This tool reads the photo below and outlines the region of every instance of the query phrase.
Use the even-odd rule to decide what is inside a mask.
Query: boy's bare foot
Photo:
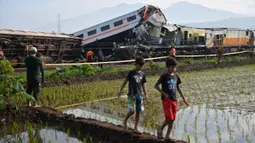
[[[41,106],[37,104],[36,103],[34,107],[41,107]]]
[[[164,132],[160,129],[162,128],[158,128],[157,133],[157,138],[159,139],[163,139],[163,137],[162,132]]]
[[[142,133],[136,128],[134,130],[135,133],[140,134]]]
[[[167,138],[166,136],[165,141],[172,143],[175,143],[177,141],[174,139],[172,139],[168,137]]]
[[[28,100],[28,105],[26,106],[31,107],[32,105],[30,101],[29,101]]]
[[[124,129],[128,129],[127,124],[124,120],[123,122],[123,127]]]

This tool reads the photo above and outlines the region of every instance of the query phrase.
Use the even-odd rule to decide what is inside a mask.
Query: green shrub
[[[14,69],[6,58],[0,58],[0,73],[10,73],[14,72]]]
[[[0,109],[1,109],[5,108],[7,104],[13,104],[17,107],[20,107],[24,102],[28,100],[32,100],[35,101],[35,99],[31,96],[26,93],[23,87],[16,79],[12,78],[5,74],[15,71],[11,65],[8,60],[4,59],[0,59],[0,72],[4,74],[0,75]]]

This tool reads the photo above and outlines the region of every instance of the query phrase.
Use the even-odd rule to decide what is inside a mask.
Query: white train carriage
[[[134,29],[134,28],[147,21],[148,21],[154,25],[154,26],[159,27],[166,23],[166,19],[165,17],[159,8],[150,5],[142,7],[138,10],[129,13],[110,20],[96,25],[82,30],[74,33],[72,34],[75,36],[82,38],[82,46],[98,41],[104,39],[108,37],[114,36],[125,31]]]

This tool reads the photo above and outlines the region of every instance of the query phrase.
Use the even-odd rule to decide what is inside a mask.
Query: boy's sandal
[[[123,120],[123,124],[122,122],[123,126],[123,128],[127,130],[128,128],[127,124],[126,126]]]

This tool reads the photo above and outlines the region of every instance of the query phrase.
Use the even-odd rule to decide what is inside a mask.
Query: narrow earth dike
[[[74,115],[70,115],[64,114],[60,111],[51,108],[45,107],[34,108],[32,107],[25,107],[15,111],[13,107],[8,107],[7,110],[2,111],[0,117],[1,121],[0,128],[2,128],[4,124],[12,124],[13,120],[21,124],[29,120],[31,123],[38,124],[41,122],[47,123],[50,126],[57,126],[63,129],[70,129],[70,135],[77,138],[81,140],[86,136],[89,136],[93,138],[93,143],[96,143],[100,141],[104,143],[150,143],[171,142],[157,139],[157,137],[148,134],[142,133],[144,134],[138,134],[134,132],[130,129],[131,130],[126,130],[119,126],[114,125],[109,123],[100,122],[95,120],[80,118],[75,118]],[[187,143],[184,141],[178,141],[177,139],[176,143]],[[78,130],[81,133],[78,137]]]

